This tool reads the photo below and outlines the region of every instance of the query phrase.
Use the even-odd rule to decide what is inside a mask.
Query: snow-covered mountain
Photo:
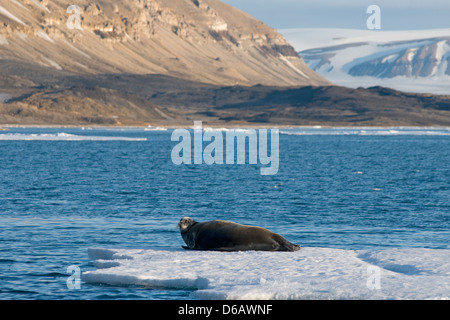
[[[445,94],[450,94],[450,29],[402,31],[381,31],[338,29],[289,29],[281,31],[310,67],[321,75],[336,84],[352,87],[380,85],[406,91]]]

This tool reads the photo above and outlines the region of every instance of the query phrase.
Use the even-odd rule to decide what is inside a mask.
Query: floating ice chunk
[[[219,252],[191,251],[175,248],[133,249],[89,249],[89,256],[94,259],[99,258],[106,259],[98,262],[102,269],[84,272],[82,278],[84,282],[124,286],[135,285],[181,289],[192,289],[191,297],[203,299],[450,299],[450,250],[418,249],[392,249],[369,251],[360,251],[326,248],[307,248],[295,252],[260,252],[256,251],[236,252]],[[377,276],[379,287],[372,287],[367,284],[373,276]],[[372,275],[371,270],[380,271]],[[122,259],[123,255],[132,259]]]
[[[145,128],[143,129],[146,131],[167,131],[167,128],[161,127],[157,127],[159,126],[155,127],[150,125]]]
[[[29,134],[11,133],[6,134],[0,134],[0,140],[31,141],[146,141],[146,138],[117,137],[113,136],[86,136],[69,134],[65,133],[49,134]]]
[[[310,128],[280,130],[280,134],[285,135],[300,135],[298,136],[307,135],[349,135],[372,136],[446,136],[450,136],[450,128],[419,128],[411,127],[389,128],[367,128],[363,127],[359,128]]]

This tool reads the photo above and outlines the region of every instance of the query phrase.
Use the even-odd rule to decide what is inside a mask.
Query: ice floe
[[[199,299],[437,299],[450,299],[450,250],[415,248],[370,250],[349,250],[329,248],[307,247],[295,252],[260,252],[256,251],[238,252],[221,252],[189,251],[177,248],[161,248],[148,249],[114,249],[94,248],[88,249],[88,255],[94,262],[96,270],[83,272],[82,277],[83,282],[123,286],[137,285],[151,288],[192,289],[191,297]]]

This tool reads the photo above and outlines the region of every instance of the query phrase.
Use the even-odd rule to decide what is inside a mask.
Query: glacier
[[[381,86],[403,91],[417,93],[450,94],[450,29],[411,30],[393,31],[358,30],[354,29],[301,28],[279,30],[299,53],[309,67],[327,79],[336,84],[353,88],[362,87]]]

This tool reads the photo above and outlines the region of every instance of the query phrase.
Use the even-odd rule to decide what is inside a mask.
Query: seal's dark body
[[[268,251],[297,251],[301,247],[288,241],[283,237],[264,228],[252,226],[248,226],[228,221],[218,220],[206,222],[193,222],[186,230],[181,229],[181,234],[183,239],[187,245],[184,249],[203,250],[230,251],[245,251],[249,250]]]

